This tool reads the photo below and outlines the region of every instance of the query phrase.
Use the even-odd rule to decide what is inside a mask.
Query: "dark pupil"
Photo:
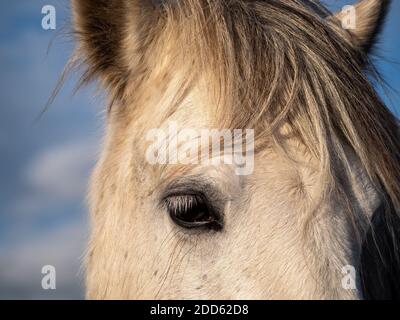
[[[178,208],[176,212],[176,218],[189,222],[199,222],[210,221],[212,220],[207,207],[204,203],[198,202],[196,202],[196,203],[190,206],[181,208]]]

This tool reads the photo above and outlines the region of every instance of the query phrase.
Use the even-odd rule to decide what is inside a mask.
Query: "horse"
[[[346,12],[332,13],[317,0],[72,0],[73,30],[77,45],[72,59],[83,69],[82,83],[95,80],[107,94],[106,127],[101,153],[91,178],[88,199],[91,229],[85,261],[86,275],[86,298],[94,299],[397,299],[400,293],[399,234],[400,182],[398,120],[384,104],[373,85],[380,78],[371,58],[390,5],[389,0],[361,0],[351,7],[356,22],[354,28],[343,28]],[[185,129],[225,131],[216,141],[222,143],[239,130],[253,132],[254,137],[247,151],[254,161],[254,169],[238,175],[239,162],[214,161],[215,153],[206,161],[189,162],[150,161],[147,156],[151,143],[148,137],[151,130],[166,132],[161,149],[173,145],[172,140]],[[185,144],[198,144],[199,136],[190,135]],[[210,140],[204,140],[200,150],[210,149]],[[177,133],[170,134],[168,128],[173,122]],[[159,160],[161,152],[155,151],[155,159]]]

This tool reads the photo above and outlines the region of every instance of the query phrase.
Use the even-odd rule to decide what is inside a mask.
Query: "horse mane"
[[[322,198],[336,193],[348,208],[350,213],[355,212],[343,174],[350,176],[352,170],[348,154],[350,149],[379,192],[385,207],[385,219],[389,228],[394,225],[400,211],[400,172],[399,168],[400,146],[398,134],[398,121],[378,96],[369,79],[379,79],[373,64],[363,49],[355,47],[350,39],[343,36],[343,30],[327,18],[331,14],[319,1],[307,0],[271,0],[267,1],[221,0],[150,1],[138,16],[138,4],[122,0],[96,1],[99,11],[86,14],[97,22],[91,29],[77,28],[76,34],[86,44],[77,51],[88,68],[84,75],[84,82],[98,76],[110,92],[112,101],[128,101],[134,93],[127,89],[132,82],[138,87],[146,78],[157,58],[167,51],[171,64],[164,73],[172,74],[177,66],[186,72],[181,85],[189,87],[203,73],[209,75],[210,86],[218,92],[220,104],[216,108],[217,123],[227,128],[255,128],[256,144],[260,150],[271,140],[284,148],[284,142],[278,130],[284,125],[288,126],[292,135],[298,139],[318,162],[323,183]],[[132,32],[126,12],[133,12],[136,18],[134,28],[138,35],[134,37],[126,33]],[[136,43],[127,54],[127,39]],[[183,95],[188,90],[179,90]],[[389,230],[394,236],[397,231]],[[110,29],[115,31],[108,35]]]

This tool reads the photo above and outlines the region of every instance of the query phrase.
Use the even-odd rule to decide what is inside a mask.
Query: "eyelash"
[[[176,212],[179,210],[183,210],[183,209],[187,210],[191,209],[197,205],[200,204],[204,204],[203,200],[200,196],[196,195],[175,195],[177,196],[172,196],[168,197],[165,201],[167,208]]]

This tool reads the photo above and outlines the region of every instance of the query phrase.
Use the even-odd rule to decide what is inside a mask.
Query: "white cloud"
[[[35,157],[29,165],[25,173],[27,181],[32,188],[53,198],[54,197],[61,201],[79,198],[85,190],[88,176],[88,172],[94,161],[95,149],[92,142],[74,142],[46,150],[42,153]]]
[[[96,150],[95,145],[92,141],[74,141],[63,145],[49,148],[40,153],[33,158],[22,172],[22,178],[28,191],[21,198],[16,201],[12,210],[13,214],[24,215],[37,213],[55,204],[59,206],[63,204],[73,202],[78,203],[83,202],[86,194],[87,183],[91,169],[95,161]]]

